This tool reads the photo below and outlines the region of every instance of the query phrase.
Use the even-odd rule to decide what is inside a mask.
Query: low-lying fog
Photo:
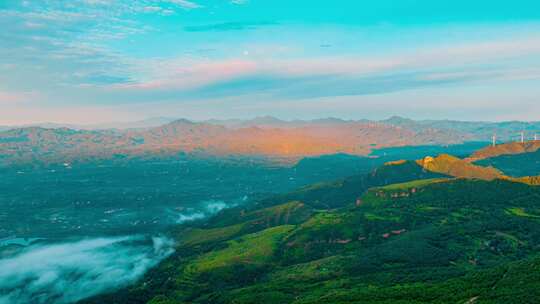
[[[173,253],[173,242],[169,239],[161,237],[128,236],[130,237],[104,238],[86,239],[67,243],[31,245],[14,256],[0,261],[0,304],[55,303],[70,303],[126,285],[138,279],[149,269],[168,256]]]
[[[0,259],[0,304],[53,303],[58,304],[75,302],[82,299],[128,285],[139,278],[150,268],[174,252],[173,241],[165,237],[127,236],[129,237],[109,237],[85,239],[76,241],[48,244],[45,239],[28,239],[27,244],[23,242],[4,242],[4,247],[8,244],[16,244],[24,247],[8,258]],[[224,209],[235,206],[248,199],[244,197],[228,204],[221,200],[206,200],[192,207],[180,210],[168,210],[168,216],[172,218],[179,224],[208,217]]]
[[[19,242],[4,242],[4,246],[11,243],[26,246],[4,259],[0,258],[0,304],[53,303],[57,304],[72,303],[85,298],[126,286],[139,278],[149,269],[174,252],[173,241],[163,236],[155,237],[140,236],[94,238],[60,243],[47,243],[45,239],[36,238],[26,244]],[[168,210],[169,215],[177,224],[209,217],[224,209],[235,206],[248,199],[246,197],[227,203],[221,200],[206,200],[192,207],[179,210]]]
[[[243,197],[245,198],[240,199],[235,202],[227,203],[221,200],[210,200],[201,202],[198,207],[192,208],[188,208],[179,213],[173,210],[168,211],[170,216],[174,217],[176,224],[180,224],[186,222],[203,219],[210,216],[214,215],[220,211],[224,209],[229,208],[236,206],[241,202],[247,201],[247,196]]]

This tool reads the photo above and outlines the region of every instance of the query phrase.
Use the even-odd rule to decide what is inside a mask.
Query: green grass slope
[[[465,160],[446,154],[442,154],[436,157],[432,157],[428,156],[421,160],[417,161],[417,163],[427,170],[432,172],[449,175],[454,177],[465,178],[491,180],[503,177],[503,173],[492,167],[486,167],[475,165]]]
[[[259,209],[260,206],[269,205],[291,201],[300,201],[317,209],[328,209],[339,208],[352,203],[365,192],[369,188],[424,179],[447,177],[447,175],[435,172],[427,171],[414,161],[400,161],[402,162],[389,163],[374,170],[368,174],[354,176],[333,182],[328,182],[311,185],[289,193],[272,197],[262,201],[254,206]]]

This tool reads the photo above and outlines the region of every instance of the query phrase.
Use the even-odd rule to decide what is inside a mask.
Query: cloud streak
[[[248,3],[250,1],[246,0],[231,0],[230,3],[237,5],[244,5]]]
[[[254,30],[262,26],[269,26],[276,25],[279,23],[271,22],[224,22],[226,23],[206,24],[207,25],[188,26],[184,27],[184,30],[190,32],[221,31],[235,31]]]
[[[173,215],[177,224],[181,224],[187,222],[195,221],[207,218],[211,216],[216,214],[225,209],[234,207],[238,205],[237,203],[227,203],[221,200],[208,200],[206,201],[202,201],[197,208],[190,208],[184,211],[179,213],[175,212],[171,212],[171,215]]]
[[[171,2],[169,3],[175,4],[183,8],[184,9],[190,10],[193,9],[202,8],[202,6],[194,2],[189,1],[185,0],[167,0],[167,2]]]
[[[279,97],[300,98],[376,94],[416,88],[465,83],[486,82],[505,79],[532,79],[540,77],[537,69],[532,69],[524,65],[522,59],[529,57],[540,58],[540,40],[534,36],[517,40],[428,48],[411,53],[406,52],[383,56],[351,56],[284,59],[259,57],[221,60],[196,60],[179,58],[142,61],[137,63],[140,74],[147,75],[148,80],[136,81],[115,86],[113,90],[122,91],[136,90],[141,93],[172,94],[186,99],[193,98],[215,98],[242,95],[257,92]]]
[[[34,92],[14,92],[4,91],[0,90],[0,105],[5,105],[12,104],[19,105],[40,98],[39,94],[38,94]]]

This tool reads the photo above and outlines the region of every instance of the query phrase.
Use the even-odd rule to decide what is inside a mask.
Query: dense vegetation
[[[176,253],[147,274],[137,285],[89,300],[88,303],[146,303],[159,304],[182,303],[538,303],[540,296],[540,203],[540,187],[503,179],[487,180],[455,178],[429,172],[415,162],[396,162],[381,167],[370,174],[356,176],[335,182],[316,184],[288,194],[272,196],[251,205],[226,210],[206,222],[194,223],[177,227],[172,233],[177,241]]]
[[[354,157],[329,156],[321,159],[309,159],[294,167],[271,167],[245,161],[234,161],[199,159],[180,157],[170,159],[115,161],[53,165],[42,168],[0,168],[0,239],[11,236],[53,238],[84,236],[121,235],[162,231],[182,218],[208,212],[207,206],[213,204],[220,208],[241,203],[245,200],[291,190],[315,182],[327,179],[334,179],[353,174],[366,166],[366,158]]]
[[[183,218],[208,213],[207,206],[212,203],[224,206],[239,204],[277,193],[287,192],[312,183],[334,180],[355,174],[364,174],[387,161],[398,158],[416,159],[429,152],[455,152],[467,154],[478,147],[478,142],[454,146],[429,146],[379,149],[377,157],[362,157],[339,154],[304,159],[294,166],[271,166],[257,159],[245,158],[197,158],[184,154],[166,158],[162,157],[105,160],[59,164],[0,167],[0,240],[7,237],[54,238],[152,233],[162,231]],[[314,198],[327,190],[322,189],[317,193],[312,192]],[[352,183],[348,183],[348,187],[357,187]],[[328,192],[327,199],[335,194]]]

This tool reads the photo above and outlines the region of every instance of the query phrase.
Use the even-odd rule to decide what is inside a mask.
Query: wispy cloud
[[[23,8],[0,9],[0,25],[5,31],[0,32],[0,38],[3,42],[0,46],[0,63],[7,61],[16,65],[17,69],[11,74],[0,78],[4,84],[14,88],[42,87],[46,85],[51,89],[57,88],[59,84],[69,82],[78,70],[83,70],[89,73],[100,74],[107,73],[118,77],[122,75],[114,75],[118,71],[122,64],[117,55],[106,46],[107,41],[124,39],[128,36],[141,33],[146,28],[137,26],[126,20],[119,19],[121,7],[117,2],[97,1],[92,2],[90,7],[83,9],[78,6],[45,5],[41,2],[36,1]],[[100,22],[96,23],[97,18]]]
[[[14,92],[4,91],[0,90],[0,105],[17,104],[28,102],[39,98],[39,94],[35,92]]]
[[[262,26],[267,26],[276,25],[279,23],[273,22],[226,22],[224,23],[208,24],[204,25],[188,26],[184,27],[184,30],[190,32],[218,31],[225,31],[246,30],[253,30],[258,28]]]
[[[237,203],[227,203],[221,200],[209,200],[200,202],[199,206],[195,208],[190,208],[179,213],[173,211],[169,212],[173,215],[177,224],[199,220],[209,217],[216,214],[225,209],[237,206]]]
[[[202,6],[194,2],[189,1],[185,0],[166,0],[167,2],[178,5],[184,9],[189,9],[187,10],[193,9],[202,8]]]
[[[163,59],[138,62],[140,74],[148,76],[147,80],[132,82],[115,86],[115,89],[145,91],[174,91],[188,94],[192,99],[198,95],[205,97],[218,97],[248,94],[252,92],[264,92],[271,95],[299,98],[352,95],[377,94],[414,88],[493,80],[513,77],[517,75],[521,77],[539,77],[538,71],[523,66],[520,60],[529,56],[540,56],[540,41],[535,36],[519,40],[484,43],[428,48],[411,53],[405,52],[382,56],[356,56],[300,58],[291,59],[269,58],[243,58],[227,60],[196,60],[183,58]]]
[[[233,4],[239,5],[243,5],[248,3],[250,1],[248,0],[231,0],[230,2]]]
[[[168,60],[157,59],[155,60],[144,60],[139,62],[137,68],[149,79],[147,80],[118,85],[114,88],[125,90],[135,89],[140,90],[168,89],[183,90],[189,90],[202,87],[212,83],[222,82],[256,73],[258,70],[257,63],[252,61],[244,60],[196,61],[184,58]]]
[[[3,104],[18,102],[24,99],[21,95],[5,92],[1,92],[0,90],[0,105]]]

